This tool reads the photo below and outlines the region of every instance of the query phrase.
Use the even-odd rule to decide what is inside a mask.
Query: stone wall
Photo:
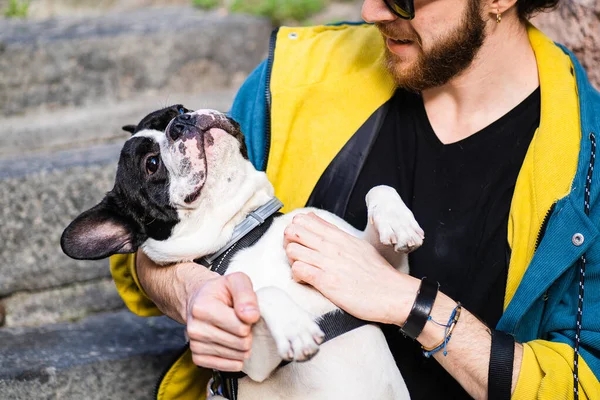
[[[552,12],[540,14],[532,20],[534,24],[556,41],[563,44],[574,52],[587,71],[590,79],[596,88],[600,89],[600,0],[562,0],[558,9]]]
[[[242,16],[223,17],[213,13],[203,13],[191,8],[162,8],[106,15],[101,17],[80,19],[60,18],[38,21],[9,21],[0,28],[0,76],[0,112],[6,116],[18,115],[40,106],[52,109],[69,106],[81,107],[103,100],[118,101],[127,100],[151,91],[158,94],[173,92],[197,93],[211,89],[238,86],[249,71],[253,69],[264,54],[269,27],[264,24],[248,23],[255,20]]]

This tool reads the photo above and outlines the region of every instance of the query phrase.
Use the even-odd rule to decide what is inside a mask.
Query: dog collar
[[[226,245],[216,252],[210,255],[202,257],[198,261],[203,265],[212,269],[211,266],[216,260],[249,233],[257,227],[263,224],[266,220],[277,212],[283,207],[283,203],[278,198],[274,197],[262,206],[248,214],[246,218],[239,224],[235,227],[231,238]]]

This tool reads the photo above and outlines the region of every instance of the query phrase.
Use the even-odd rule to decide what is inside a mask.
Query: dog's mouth
[[[186,204],[190,204],[194,202],[200,195],[203,187],[203,185],[196,190],[192,193],[185,197],[184,201]]]
[[[211,110],[205,110],[198,112],[177,116],[169,125],[165,133],[171,153],[177,154],[179,175],[188,182],[188,187],[193,189],[184,197],[183,201],[186,206],[191,206],[200,196],[206,181],[208,170],[207,153],[214,144],[213,129],[220,129],[229,133],[235,128],[224,114]]]

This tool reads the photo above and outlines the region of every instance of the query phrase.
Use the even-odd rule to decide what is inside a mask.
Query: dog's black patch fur
[[[78,259],[100,259],[114,254],[134,252],[146,239],[165,240],[170,236],[172,229],[179,221],[176,210],[170,205],[168,189],[168,172],[161,162],[156,172],[151,175],[146,174],[145,162],[148,156],[160,154],[159,144],[146,137],[136,137],[127,141],[121,152],[114,187],[97,206],[81,214],[64,231],[61,240],[61,246],[66,255]],[[154,112],[143,118],[137,126],[129,125],[122,128],[134,134],[145,129],[164,131],[171,120],[178,115],[190,111],[181,105],[175,105]]]
[[[157,171],[150,175],[146,172],[146,161],[149,156],[160,155],[160,145],[148,137],[138,137],[127,140],[121,152],[114,187],[98,205],[80,215],[64,231],[61,240],[61,246],[66,255],[76,259],[100,259],[115,254],[132,253],[149,238],[157,240],[165,240],[169,238],[173,228],[179,221],[176,209],[170,204],[168,178],[168,173],[164,164],[160,161]],[[192,111],[178,104],[151,113],[145,117],[136,125],[125,125],[123,129],[134,134],[146,128],[164,132],[171,121],[177,116]],[[240,151],[244,158],[249,159],[244,137],[237,122],[227,117],[219,121],[216,127],[222,128],[236,138],[240,144]]]
[[[122,129],[133,134],[145,129],[155,129],[163,131],[172,119],[181,114],[187,113],[192,111],[180,104],[176,104],[153,112],[144,117],[137,125],[126,125],[122,127]],[[162,129],[157,128],[162,126]]]
[[[248,154],[247,147],[245,142],[245,138],[241,130],[241,128],[239,124],[234,120],[230,118],[227,118],[232,127],[232,129],[228,130],[229,133],[237,139],[240,144],[240,150],[243,157],[248,160],[249,159]]]

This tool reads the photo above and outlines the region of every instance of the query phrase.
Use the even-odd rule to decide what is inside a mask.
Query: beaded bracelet
[[[451,338],[454,329],[459,319],[461,313],[462,307],[461,303],[459,301],[456,306],[453,310],[447,324],[441,324],[433,320],[431,316],[427,319],[438,325],[445,327],[444,339],[439,343],[431,347],[420,346],[423,351],[423,355],[428,358],[443,349],[443,355],[446,356],[447,355],[447,351],[446,347]]]

